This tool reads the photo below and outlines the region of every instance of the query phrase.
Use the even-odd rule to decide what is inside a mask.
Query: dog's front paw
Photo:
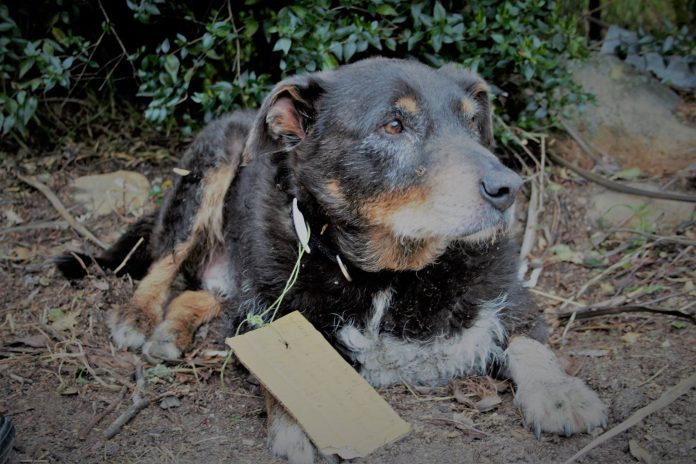
[[[584,431],[588,432],[599,426],[606,427],[607,417],[607,408],[595,392],[585,385],[581,379],[569,376],[565,376],[559,379],[540,381],[518,386],[515,402],[522,408],[527,426],[533,430],[538,439],[542,431],[563,434],[567,436]]]
[[[182,351],[176,344],[177,338],[176,333],[172,330],[172,326],[171,322],[165,320],[158,325],[152,336],[143,346],[142,352],[146,359],[152,363],[158,363],[162,361],[172,361],[177,360],[181,357]]]
[[[134,319],[127,317],[120,311],[116,309],[110,312],[107,322],[107,324],[110,329],[112,339],[117,347],[123,349],[138,349],[145,343],[146,335],[142,329],[138,325]]]
[[[290,464],[313,464],[315,459],[315,449],[307,436],[297,422],[286,413],[282,413],[273,417],[269,425],[268,436],[268,445],[271,451],[274,456],[287,459]]]

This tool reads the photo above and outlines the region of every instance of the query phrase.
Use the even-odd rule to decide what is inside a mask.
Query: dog
[[[277,316],[299,309],[375,388],[403,382],[413,385],[442,385],[457,377],[492,373],[510,378],[517,387],[515,401],[522,409],[526,424],[539,436],[542,431],[568,435],[606,425],[607,409],[597,395],[582,380],[566,375],[552,351],[532,336],[535,306],[517,278],[517,250],[508,236],[515,198],[523,180],[490,152],[493,138],[488,86],[480,77],[449,64],[437,69],[416,62],[374,57],[330,71],[291,77],[276,85],[257,112],[235,112],[213,122],[199,134],[183,158],[182,172],[157,215],[146,217],[134,226],[103,256],[94,258],[102,267],[114,269],[135,248],[121,271],[141,280],[129,305],[112,310],[109,322],[113,340],[119,347],[140,350],[151,361],[178,359],[190,346],[197,329],[224,311],[236,326],[251,330],[248,315],[261,315],[283,291],[300,255],[299,276],[285,295]],[[314,462],[317,453],[297,423],[276,404],[269,412],[269,446],[273,453],[296,463]],[[69,277],[80,277],[85,271],[71,254],[58,259],[58,267]],[[186,277],[189,289],[170,299],[172,281],[180,272]]]

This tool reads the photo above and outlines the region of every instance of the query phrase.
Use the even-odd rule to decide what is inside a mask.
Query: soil
[[[97,219],[72,201],[68,184],[76,176],[126,169],[137,170],[159,185],[170,177],[175,158],[141,161],[135,156],[110,156],[107,143],[93,159],[86,147],[39,155],[19,165],[5,159],[0,174],[0,211],[16,213],[24,222],[0,229],[0,285],[4,296],[0,311],[0,414],[10,415],[17,429],[14,462],[85,463],[187,463],[191,462],[278,463],[265,448],[265,410],[258,384],[232,362],[223,369],[224,358],[214,351],[224,350],[224,324],[217,322],[182,363],[164,368],[144,365],[148,382],[144,395],[153,401],[109,441],[101,433],[132,403],[135,365],[144,362],[137,354],[119,351],[110,344],[104,320],[110,306],[126,302],[133,289],[133,281],[96,272],[84,281],[72,284],[63,280],[45,260],[69,249],[96,250],[70,228],[48,228],[45,221],[60,221],[60,217],[43,196],[14,177],[16,170],[33,172],[57,194],[72,213],[103,241],[112,241],[135,216],[124,210]],[[587,185],[566,171],[553,169],[550,176],[556,188],[546,190],[545,210],[533,255],[545,267],[534,293],[552,328],[551,343],[566,364],[567,370],[586,380],[610,407],[610,428],[695,371],[696,361],[696,327],[687,320],[653,313],[623,313],[575,321],[563,337],[566,322],[558,319],[559,298],[572,298],[585,283],[622,257],[634,252],[631,263],[609,274],[577,299],[584,305],[624,295],[638,302],[666,297],[654,306],[693,312],[696,255],[692,245],[653,241],[630,233],[601,232],[586,217]],[[482,377],[448,387],[417,391],[401,385],[379,391],[401,416],[412,424],[413,431],[405,438],[355,463],[563,462],[603,431],[566,438],[545,433],[539,441],[524,427],[510,387],[500,395],[502,403],[483,413],[474,404],[490,382]],[[593,451],[579,462],[637,463],[640,452],[628,450],[631,439],[655,462],[696,463],[696,389],[666,407]],[[598,248],[607,261],[597,267],[569,262],[553,254],[552,245],[563,243],[586,257],[600,234],[606,238]],[[695,240],[694,224],[685,224],[678,232],[684,240]],[[96,417],[122,396],[121,402],[96,425],[89,427]],[[457,428],[452,418],[471,420],[474,427]],[[174,407],[162,409],[174,397]]]

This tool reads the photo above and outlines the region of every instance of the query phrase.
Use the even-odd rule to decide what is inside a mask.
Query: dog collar
[[[296,234],[306,253],[311,253],[311,249],[316,249],[329,259],[337,264],[347,282],[353,282],[347,268],[341,259],[340,254],[335,252],[318,238],[318,236],[311,234],[306,220],[302,212],[300,211],[297,198],[295,197],[292,202],[292,219]],[[321,236],[328,225],[327,223],[320,231],[319,236]]]

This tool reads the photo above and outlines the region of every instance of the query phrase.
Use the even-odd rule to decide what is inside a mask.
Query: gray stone
[[[590,105],[582,112],[578,111],[572,123],[584,137],[601,151],[607,153],[624,168],[638,167],[643,174],[654,175],[673,174],[693,163],[696,156],[696,128],[685,125],[672,113],[682,100],[671,89],[648,74],[641,73],[623,63],[617,57],[609,55],[597,55],[584,62],[574,64],[571,68],[575,80],[596,97],[596,104]]]
[[[632,44],[638,41],[636,33],[619,27],[615,25],[611,25],[607,31],[600,52],[602,54],[615,54],[616,48],[623,44]]]
[[[664,82],[668,83],[674,87],[685,90],[696,88],[696,72],[693,71],[687,58],[679,56],[674,56],[670,58],[668,66],[661,75],[657,74]]]

